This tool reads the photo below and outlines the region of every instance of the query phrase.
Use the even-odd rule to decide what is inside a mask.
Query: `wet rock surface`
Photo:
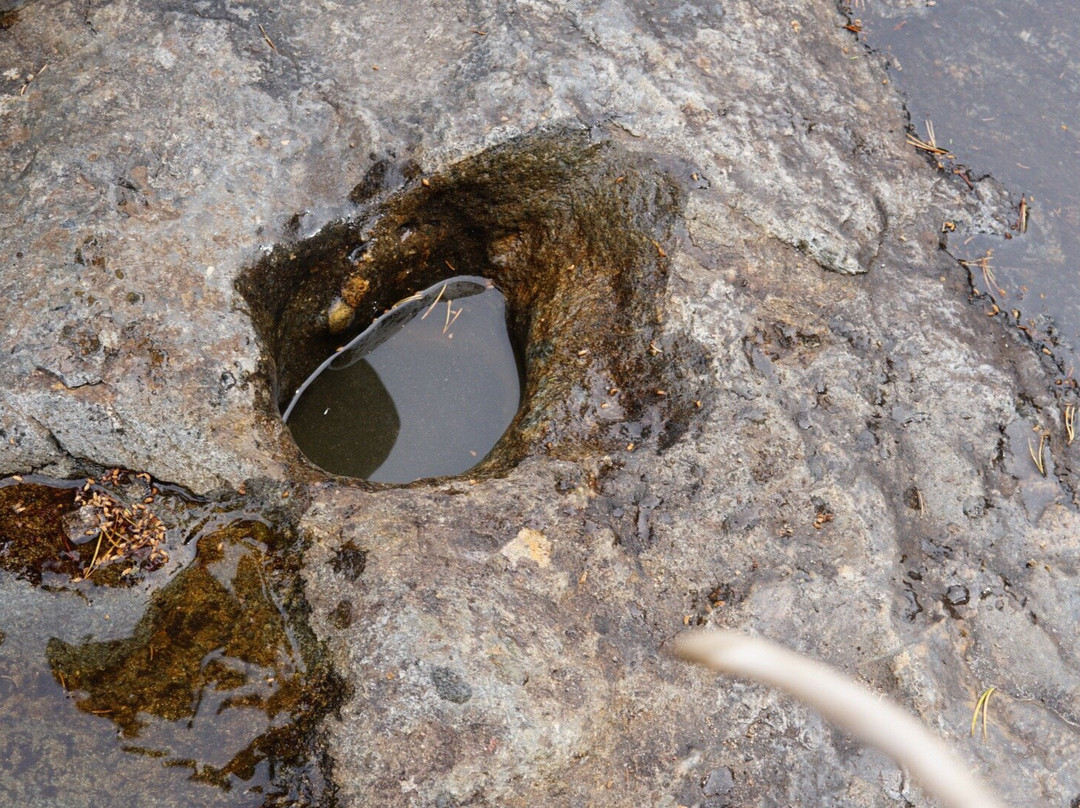
[[[12,574],[0,578],[5,631],[0,646],[0,737],[6,762],[0,784],[3,804],[54,806],[153,804],[224,806],[264,806],[326,803],[333,791],[317,741],[319,721],[333,712],[345,689],[298,610],[296,538],[251,512],[240,502],[186,497],[177,488],[159,492],[151,478],[113,471],[96,480],[58,481],[40,476],[0,479],[0,564]],[[133,504],[123,505],[124,496],[136,490],[155,492]]]
[[[993,194],[969,197],[905,146],[903,114],[881,69],[856,46],[832,3],[475,2],[370,4],[362,10],[297,2],[283,9],[226,3],[38,3],[0,5],[0,270],[5,302],[0,340],[0,471],[73,476],[87,464],[133,468],[198,492],[246,487],[253,502],[293,521],[307,544],[302,572],[310,627],[352,692],[321,724],[339,805],[888,805],[923,801],[918,789],[890,762],[774,692],[691,669],[664,653],[669,639],[689,626],[743,627],[830,662],[915,711],[993,783],[1008,805],[1067,804],[1080,793],[1076,637],[1079,534],[1070,485],[1074,453],[1043,357],[967,303],[967,273],[937,248],[944,219],[984,215]],[[423,200],[424,189],[538,135],[607,154],[585,190],[568,175],[538,187],[508,163],[505,193],[542,201],[563,230],[632,187],[674,187],[676,202],[653,206],[640,250],[606,253],[643,273],[648,296],[628,309],[557,283],[538,306],[633,327],[628,335],[598,334],[595,356],[554,344],[533,413],[498,463],[472,477],[383,488],[324,475],[301,458],[278,417],[281,354],[266,323],[297,299],[267,274],[262,299],[251,269],[374,209],[387,220]],[[95,626],[53,645],[56,664],[133,636],[141,608],[111,634],[64,600],[64,619]],[[0,617],[9,652],[31,624],[40,590],[9,572]],[[557,233],[528,255],[494,226],[462,235],[462,250],[563,262]],[[361,287],[342,263],[330,282],[310,284],[310,333],[338,297],[357,312]],[[83,778],[70,768],[48,804],[75,805],[101,787],[98,768]],[[987,741],[967,736],[975,701],[995,685]],[[9,790],[45,775],[28,751]],[[383,233],[368,282],[396,260]],[[495,203],[458,185],[475,221]],[[604,369],[614,367],[627,398],[612,409]],[[183,798],[162,791],[141,804],[180,805]],[[120,590],[97,599],[122,610]],[[140,630],[166,624],[159,611]]]

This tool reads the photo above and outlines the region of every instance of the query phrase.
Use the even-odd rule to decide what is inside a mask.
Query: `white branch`
[[[1000,804],[939,739],[912,716],[881,696],[876,695],[828,666],[767,641],[753,638],[734,631],[700,631],[683,634],[675,640],[675,652],[685,659],[780,689],[811,706],[833,722],[866,743],[877,747],[891,756],[920,782],[925,790],[948,808],[1001,808]]]

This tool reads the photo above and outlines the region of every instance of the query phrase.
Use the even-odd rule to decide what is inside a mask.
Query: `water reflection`
[[[415,479],[462,473],[480,462],[505,432],[519,408],[521,389],[519,367],[507,332],[505,298],[485,278],[454,278],[414,297],[363,334],[335,361],[312,377],[286,413],[287,422],[300,449],[325,471],[382,482],[409,482]]]

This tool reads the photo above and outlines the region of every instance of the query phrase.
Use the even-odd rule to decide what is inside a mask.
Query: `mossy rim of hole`
[[[262,345],[264,374],[258,406],[267,416],[279,417],[295,390],[324,360],[399,301],[464,272],[489,278],[506,296],[509,336],[525,368],[521,407],[503,438],[469,478],[502,476],[529,454],[545,453],[569,460],[657,440],[662,447],[684,433],[700,393],[687,389],[685,365],[701,365],[700,351],[688,342],[660,344],[668,270],[682,214],[683,192],[659,161],[585,129],[557,128],[515,138],[425,177],[411,172],[377,172],[404,184],[377,191],[379,177],[362,180],[365,202],[312,237],[279,245],[238,277],[237,288],[247,303]],[[288,439],[281,450],[301,465],[311,464]]]

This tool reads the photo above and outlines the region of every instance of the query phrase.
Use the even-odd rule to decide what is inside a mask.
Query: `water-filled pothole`
[[[681,190],[654,160],[583,130],[561,130],[517,138],[424,178],[414,165],[392,171],[378,163],[351,196],[360,208],[307,239],[280,245],[239,277],[238,284],[263,343],[268,396],[263,405],[268,415],[280,415],[312,372],[403,299],[432,292],[463,272],[486,279],[504,294],[509,341],[522,363],[520,407],[490,452],[465,439],[461,413],[430,384],[416,384],[411,395],[429,398],[423,433],[416,431],[412,457],[433,458],[437,446],[456,444],[481,461],[468,472],[474,478],[502,474],[529,454],[547,453],[572,459],[588,452],[632,449],[652,437],[663,448],[684,432],[697,396],[685,381],[701,370],[699,353],[690,353],[661,328],[670,249],[681,206]],[[348,419],[345,399],[333,396],[311,405],[316,417],[301,427],[289,420],[300,448],[310,462],[331,473],[376,479],[389,465],[404,431],[402,411],[413,404],[390,394],[401,425],[377,401],[382,397],[370,372]],[[435,464],[386,477],[398,481],[461,473],[461,465]],[[484,359],[461,351],[462,361],[477,365],[468,372],[484,375]],[[418,365],[420,350],[405,349],[395,362]],[[476,398],[459,397],[457,407],[474,408]],[[390,181],[405,183],[402,188],[384,187]],[[440,338],[446,311],[434,335]]]
[[[520,372],[507,330],[505,298],[492,282],[480,277],[452,277],[399,303],[338,352],[323,362],[295,395],[282,416],[304,454],[327,472],[379,482],[404,483],[420,478],[459,474],[480,463],[510,425],[520,403]]]

